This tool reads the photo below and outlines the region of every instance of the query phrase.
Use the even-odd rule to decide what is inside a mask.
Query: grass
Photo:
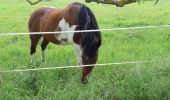
[[[5,100],[16,100],[31,99],[35,100],[40,99],[58,100],[68,99],[91,100],[95,99],[120,100],[170,100],[170,62],[163,59],[169,59],[170,55],[170,39],[168,39],[170,32],[170,28],[161,28],[159,29],[133,30],[123,31],[102,32],[102,36],[103,41],[99,53],[99,58],[98,63],[132,61],[143,60],[157,60],[154,63],[117,65],[110,66],[96,67],[93,71],[88,84],[84,85],[80,83],[80,79],[81,69],[74,68],[70,69],[65,69],[51,70],[32,72],[6,73],[0,73],[0,99]],[[169,5],[169,0],[161,0],[157,6],[153,6],[154,2],[146,2],[143,4],[138,5],[137,3],[128,5],[122,8],[117,8],[112,5],[105,5],[93,3],[87,4],[93,11],[101,28],[124,27],[136,26],[169,24],[170,20]],[[28,36],[9,36],[5,37],[0,37],[0,69],[3,70],[20,69],[36,67],[51,67],[69,65],[76,65],[77,63],[72,46],[60,46],[51,44],[49,45],[46,53],[47,61],[47,65],[42,64],[40,60],[40,47],[37,48],[36,59],[36,66],[30,66],[30,60],[29,49],[30,41]],[[0,33],[17,32],[28,32],[27,24],[30,13],[37,8],[44,6],[53,6],[61,8],[76,0],[53,0],[49,2],[43,2],[35,6],[31,6],[23,0],[5,0],[0,5]],[[84,3],[84,0],[79,1]]]

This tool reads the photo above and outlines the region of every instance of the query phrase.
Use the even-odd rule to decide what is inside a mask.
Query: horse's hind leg
[[[30,35],[31,43],[30,50],[31,60],[31,64],[34,64],[35,63],[34,59],[35,61],[35,56],[34,58],[36,51],[36,47],[40,38],[41,38],[41,35]]]
[[[42,62],[45,62],[45,50],[47,46],[49,43],[49,41],[45,39],[44,38],[41,44],[41,48],[42,52],[41,58]]]

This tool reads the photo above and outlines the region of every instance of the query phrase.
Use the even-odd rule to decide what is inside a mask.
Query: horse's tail
[[[82,34],[82,46],[84,47],[85,53],[89,58],[90,56],[90,58],[94,56],[95,52],[97,52],[97,51],[101,44],[101,36],[100,32],[85,32],[80,34]],[[96,19],[93,13],[87,6],[83,5],[82,5],[79,12],[78,16],[78,20],[79,30],[92,30],[99,29]]]

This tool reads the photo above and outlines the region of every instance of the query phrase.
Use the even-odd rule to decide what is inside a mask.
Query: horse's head
[[[95,64],[97,60],[98,56],[98,50],[101,44],[101,39],[100,32],[94,32],[96,33],[92,33],[84,34],[83,36],[84,38],[82,39],[84,39],[81,44],[81,45],[83,52],[82,59],[83,57],[83,63],[84,65],[91,64]]]
[[[100,32],[97,32],[93,33],[88,33],[88,36],[84,36],[84,40],[82,40],[81,47],[83,52],[82,55],[82,61],[83,65],[85,65],[96,64],[98,57],[98,50],[101,44],[101,39]],[[88,82],[87,78],[90,74],[94,66],[87,66],[89,67],[84,67],[83,70],[81,79],[82,83],[84,83]]]
[[[82,58],[86,60],[83,60],[83,64],[95,64],[97,60],[98,52],[98,48],[100,47],[101,43],[101,34],[98,30],[97,32],[86,32],[82,33],[82,37],[81,46],[83,50],[83,53]],[[92,11],[86,6],[82,6],[82,7],[79,13],[78,18],[78,24],[79,26],[78,25],[79,30],[92,30],[99,29],[96,19]]]
[[[87,32],[79,33],[78,32],[77,37],[79,37],[78,41],[80,41],[77,43],[81,45],[82,54],[81,57],[82,62],[80,62],[84,65],[96,64],[98,56],[98,50],[101,44],[101,34],[98,30],[97,32]],[[78,25],[76,29],[79,30],[94,30],[99,29],[96,19],[92,11],[86,6],[82,4],[76,3],[73,5],[80,5],[80,9],[78,14],[76,18],[77,18],[76,21],[76,25]],[[90,74],[93,68],[93,66],[87,66],[89,67],[84,67],[83,70],[81,80],[84,84],[85,83],[87,79],[86,77]]]

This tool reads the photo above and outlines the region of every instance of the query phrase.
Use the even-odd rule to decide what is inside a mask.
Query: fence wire
[[[133,27],[118,28],[112,28],[104,29],[100,29],[88,30],[84,30],[70,31],[63,31],[49,32],[29,32],[15,33],[0,33],[0,36],[11,36],[22,35],[26,35],[33,34],[31,35],[36,34],[54,34],[69,33],[75,33],[90,32],[96,32],[111,31],[118,31],[127,30],[140,29],[144,29],[159,28],[169,28],[170,26],[170,25],[161,25],[157,26],[147,26]]]
[[[144,61],[137,61],[123,62],[109,63],[96,64],[82,65],[68,66],[53,67],[50,67],[46,68],[48,67],[44,68],[36,68],[26,69],[22,69],[8,70],[0,70],[0,73],[4,73],[17,72],[22,72],[37,71],[48,70],[61,69],[76,68],[80,68],[94,66],[99,66],[97,67],[101,66],[104,66],[117,65],[134,64],[139,64],[150,63],[159,62],[166,61],[170,61],[170,59],[164,59],[166,60],[161,60],[157,61],[159,60]]]
[[[170,25],[160,25],[158,26],[149,26],[133,27],[117,28],[103,29],[87,30],[70,31],[64,31],[48,32],[27,32],[23,33],[25,32],[21,33],[0,33],[0,36],[12,36],[21,35],[36,34],[56,34],[67,33],[71,33],[75,32],[73,33],[89,32],[97,32],[101,31],[99,32],[106,31],[116,31],[127,30],[140,29],[144,29],[159,28],[170,28]],[[22,72],[35,71],[50,70],[55,69],[59,69],[74,68],[79,68],[93,66],[100,66],[115,65],[133,64],[146,63],[150,63],[157,62],[159,61],[133,61],[131,62],[125,62],[109,63],[97,64],[83,65],[67,66],[56,67],[40,68],[27,69],[23,69],[7,70],[0,70],[0,73],[18,72]],[[168,58],[167,60],[169,60]]]

